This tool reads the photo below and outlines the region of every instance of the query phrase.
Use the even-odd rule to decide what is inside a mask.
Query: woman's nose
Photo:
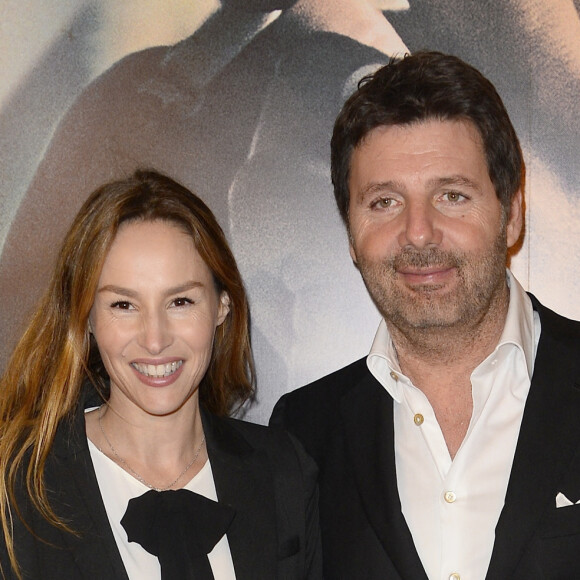
[[[140,335],[140,344],[151,354],[158,354],[164,351],[172,342],[172,336],[170,330],[170,325],[165,315],[156,313],[143,318],[142,323],[142,327]]]

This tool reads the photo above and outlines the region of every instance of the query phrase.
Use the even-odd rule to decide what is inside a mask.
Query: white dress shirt
[[[533,310],[531,301],[509,270],[506,277],[510,288],[510,301],[504,329],[497,347],[471,374],[473,412],[466,435],[458,451],[452,460],[433,410],[426,396],[401,373],[394,347],[385,322],[381,322],[367,361],[368,368],[394,399],[395,454],[398,490],[403,513],[429,580],[483,580],[489,567],[495,536],[495,529],[504,501],[525,404],[529,390],[540,330],[539,316]]]
[[[131,580],[161,580],[161,571],[158,558],[148,552],[136,542],[129,542],[125,530],[120,522],[123,517],[130,499],[140,496],[149,491],[148,487],[133,477],[107,456],[88,440],[92,460],[109,521],[127,573]],[[225,534],[208,556],[214,577],[223,580],[235,580],[235,572],[227,538]],[[209,458],[200,472],[184,487],[217,502],[217,496]]]

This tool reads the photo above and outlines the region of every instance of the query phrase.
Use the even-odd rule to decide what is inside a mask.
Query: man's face
[[[349,185],[350,192],[349,221],[351,256],[359,268],[369,292],[386,320],[400,328],[439,328],[476,323],[484,317],[497,297],[505,293],[506,250],[518,240],[522,225],[520,192],[515,196],[509,216],[505,216],[489,176],[480,135],[469,121],[430,121],[404,126],[380,127],[372,131],[354,151],[351,162]]]

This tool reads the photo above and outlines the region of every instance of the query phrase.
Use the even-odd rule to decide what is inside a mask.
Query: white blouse
[[[128,541],[126,532],[120,522],[124,515],[130,499],[140,496],[149,491],[148,487],[129,474],[88,440],[89,447],[100,490],[110,524],[127,573],[131,580],[161,580],[161,571],[158,558],[148,552],[138,543]],[[208,556],[214,577],[220,580],[235,580],[235,573],[227,536],[224,535]],[[185,489],[195,492],[217,502],[217,495],[209,458],[199,473],[184,486]]]

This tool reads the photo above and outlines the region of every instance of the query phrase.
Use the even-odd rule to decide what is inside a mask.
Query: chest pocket
[[[566,579],[577,578],[577,573],[580,560],[580,504],[552,509],[539,530],[536,555],[539,567],[542,571],[542,578],[551,579]]]

